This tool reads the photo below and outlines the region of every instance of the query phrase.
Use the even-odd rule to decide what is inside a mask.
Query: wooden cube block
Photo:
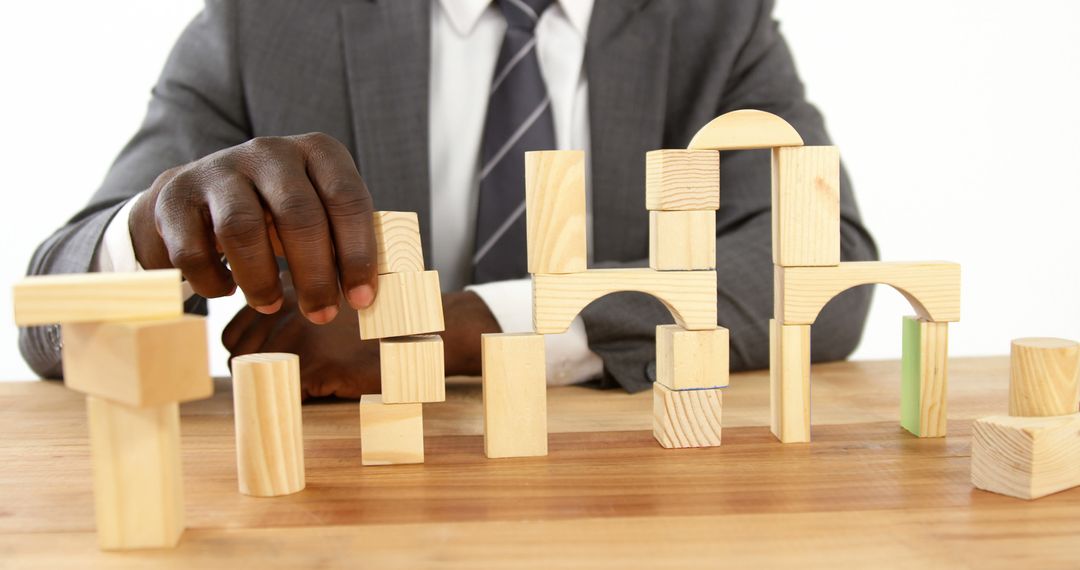
[[[77,391],[137,407],[146,407],[209,398],[214,391],[209,369],[208,347],[205,318],[200,316],[183,316],[176,319],[117,322],[81,323],[65,323],[62,327],[64,381],[67,387]]]
[[[718,447],[721,443],[722,389],[671,390],[658,383],[653,384],[653,433],[656,440],[665,448]]]
[[[379,274],[406,272],[420,272],[425,270],[418,218],[416,212],[375,211],[373,215],[374,228],[378,258],[378,266],[377,270]]]
[[[1052,338],[1021,338],[1013,341],[1011,347],[1011,365],[1009,414],[1015,416],[1051,416],[1073,414],[1080,408],[1080,343],[1071,340]]]
[[[540,456],[547,455],[547,431],[545,343],[543,335],[533,334],[485,334],[481,336],[482,352],[484,431],[485,455],[489,458]]]
[[[525,153],[525,175],[528,269],[529,273],[572,273],[586,270],[587,261],[585,179],[585,157],[583,151],[533,151]]]
[[[803,145],[803,140],[796,130],[781,117],[764,111],[749,109],[742,109],[729,112],[715,118],[697,132],[688,145],[689,149],[734,150],[768,148]]]
[[[719,152],[712,150],[663,149],[646,152],[646,209],[656,211],[719,210]]]
[[[650,211],[650,268],[657,270],[705,270],[714,269],[716,265],[716,229],[714,211]]]
[[[233,392],[235,420],[239,490],[242,494],[259,497],[270,497],[291,494],[303,490],[306,485],[303,440],[299,356],[287,353],[257,353],[232,358]]]
[[[362,339],[366,340],[432,333],[444,330],[442,303],[438,272],[433,270],[420,272],[392,273],[379,276],[377,296],[373,304],[367,308],[359,310],[359,331]]]
[[[725,387],[729,384],[729,331],[725,328],[719,327],[713,330],[699,331],[690,331],[676,325],[661,325],[656,327],[656,382],[672,390],[680,390]]]
[[[902,379],[901,394],[901,426],[918,437],[942,437],[946,436],[947,402],[947,376],[948,322],[937,323],[925,321],[916,317],[905,317],[903,323]]]
[[[129,273],[103,273],[35,276],[25,278],[14,286],[14,308],[16,325],[31,326],[58,323],[72,323],[144,319],[175,318],[183,315],[183,300],[180,270],[170,269]]]
[[[770,319],[770,389],[771,431],[782,443],[804,443],[810,441],[811,422],[810,405],[810,325],[783,325],[775,319]]]
[[[840,160],[838,148],[830,146],[776,148],[773,152],[772,170],[773,262],[778,266],[833,266],[840,264],[840,197],[839,184]]]
[[[88,426],[92,457],[96,522],[99,546],[107,550],[175,547],[185,527],[180,448],[179,411],[177,402],[137,408],[93,396],[87,396]]]
[[[380,340],[380,358],[382,397],[385,404],[443,402],[445,398],[444,346],[442,338],[437,335],[425,335]]]
[[[380,394],[362,396],[360,403],[361,445],[362,464],[367,466],[424,463],[424,450],[422,404],[418,403],[406,404],[385,404]]]
[[[1063,416],[1031,417],[997,416],[980,419],[972,424],[972,483],[976,488],[1023,499],[1035,499],[1080,485],[1080,413]]]

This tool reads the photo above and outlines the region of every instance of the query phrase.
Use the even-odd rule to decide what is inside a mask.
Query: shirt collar
[[[440,4],[456,31],[462,35],[470,35],[484,12],[492,4],[491,0],[439,0]],[[558,3],[566,15],[571,24],[583,38],[587,37],[588,28],[593,8],[594,0],[559,0]]]

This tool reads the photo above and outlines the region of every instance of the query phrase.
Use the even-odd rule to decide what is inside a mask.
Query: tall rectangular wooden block
[[[299,355],[284,353],[256,353],[232,358],[233,387],[239,491],[247,496],[268,497],[291,494],[303,490],[306,484],[302,421]]]
[[[671,390],[656,382],[653,386],[653,437],[665,448],[718,447],[721,443],[722,389]]]
[[[16,324],[20,326],[143,319],[174,318],[183,315],[183,300],[180,270],[172,269],[128,273],[101,273],[39,276],[28,277],[15,284],[13,302]]]
[[[716,238],[715,211],[650,211],[650,268],[657,270],[705,270],[714,269],[716,265]]]
[[[729,331],[725,328],[719,327],[713,330],[699,331],[690,331],[676,325],[661,325],[656,327],[656,382],[672,390],[681,390],[726,387],[729,382]]]
[[[443,402],[445,397],[444,344],[442,338],[436,334],[423,336],[403,337],[380,340],[380,356],[382,399],[385,404]]]
[[[136,408],[93,396],[87,396],[88,422],[94,478],[95,511],[99,546],[107,550],[150,548],[172,548],[178,543],[185,526],[180,451],[179,410],[176,402],[156,406]]]
[[[545,341],[542,335],[528,333],[520,334],[504,334],[482,334],[482,352],[484,431],[485,455],[489,458],[545,456],[548,450],[545,366]]]
[[[1052,338],[1018,338],[1011,343],[1010,393],[1009,414],[1016,416],[1052,416],[1076,413],[1080,407],[1080,343],[1066,339]]]
[[[773,318],[770,322],[770,391],[771,431],[782,443],[801,443],[810,441],[810,325],[783,325]]]
[[[367,340],[432,333],[444,330],[442,303],[438,272],[432,270],[420,272],[390,273],[379,276],[377,296],[373,304],[367,308],[359,310],[359,331],[362,339]]]
[[[378,257],[378,265],[377,270],[379,274],[406,272],[424,272],[424,262],[418,218],[416,212],[375,211],[373,215],[374,230]]]
[[[585,156],[583,151],[533,151],[525,153],[525,175],[528,273],[572,273],[585,271],[587,262],[585,179]],[[478,244],[479,253],[486,244]]]
[[[646,209],[653,211],[717,210],[719,206],[719,151],[711,150],[662,149],[646,152]]]
[[[916,317],[905,317],[903,323],[902,374],[901,397],[901,426],[918,437],[944,437],[946,433],[947,407],[947,373],[948,323],[927,322]]]
[[[153,406],[209,398],[214,391],[209,369],[208,347],[205,317],[183,316],[175,319],[118,322],[66,323],[62,326],[64,380],[67,387],[77,391],[137,407]]]
[[[829,146],[776,147],[773,151],[772,171],[773,262],[778,266],[830,266],[840,264],[840,194],[839,185],[840,159],[837,147]]]
[[[972,424],[972,483],[976,488],[1023,499],[1035,499],[1080,485],[1080,413],[1063,416],[1029,417],[998,416],[979,419]]]
[[[362,395],[360,403],[361,445],[362,464],[370,466],[381,465],[424,463],[424,449],[422,403],[404,404],[387,404],[383,402],[381,395]]]

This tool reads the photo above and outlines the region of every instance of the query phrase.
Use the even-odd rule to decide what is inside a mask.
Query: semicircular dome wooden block
[[[1077,413],[1080,406],[1080,343],[1066,339],[1052,338],[1020,338],[1012,341],[1011,352],[1009,415],[1031,417],[1067,415]]]
[[[813,324],[823,307],[838,294],[855,286],[867,284],[885,284],[894,287],[908,300],[920,318],[933,322],[956,322],[960,320],[960,264],[940,261],[914,262],[875,262],[846,262],[830,267],[775,267],[774,298],[774,316],[783,324]]]
[[[688,145],[687,149],[716,150],[734,150],[799,146],[804,144],[800,135],[788,122],[776,115],[764,111],[747,109],[732,111],[715,118],[697,132]]]

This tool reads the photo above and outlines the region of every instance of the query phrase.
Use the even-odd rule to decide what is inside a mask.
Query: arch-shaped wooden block
[[[564,332],[576,316],[591,302],[610,293],[626,291],[636,291],[652,295],[661,301],[672,314],[679,325],[688,330],[710,330],[717,327],[716,271],[660,271],[644,268],[625,269],[598,269],[569,274],[538,274],[533,276],[533,317],[534,331],[541,334],[555,334]]]
[[[867,284],[884,284],[892,286],[905,296],[921,319],[933,322],[955,322],[960,320],[960,265],[952,262],[930,261],[926,262],[846,262],[832,267],[775,267],[774,316],[783,324],[813,324],[821,310],[836,295],[852,287]]]
[[[733,150],[800,146],[804,144],[800,135],[787,121],[773,114],[764,111],[747,109],[732,111],[715,118],[697,132],[688,145],[687,149],[718,150]]]

